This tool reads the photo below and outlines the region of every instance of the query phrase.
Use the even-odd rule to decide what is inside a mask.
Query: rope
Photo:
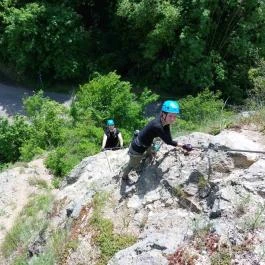
[[[210,143],[208,147],[202,146],[192,146],[194,150],[195,149],[200,149],[204,151],[212,150],[216,151],[231,152],[241,152],[258,153],[265,154],[265,151],[257,150],[253,150],[237,149],[231,149],[227,147],[223,146],[213,145],[215,144]]]
[[[110,171],[110,172],[114,172],[113,171],[110,165],[109,159],[106,152],[104,152],[107,160]]]

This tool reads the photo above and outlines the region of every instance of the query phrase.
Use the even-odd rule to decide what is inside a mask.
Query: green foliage
[[[234,211],[237,218],[238,218],[245,214],[249,211],[249,206],[251,202],[251,198],[249,193],[248,195],[245,195],[247,196],[241,198],[241,200],[235,202],[235,211]]]
[[[62,138],[62,145],[59,146],[49,154],[45,162],[48,168],[57,176],[62,177],[69,173],[70,170],[79,163],[80,163],[82,159],[99,151],[100,147],[102,133],[102,129],[96,127],[92,125],[88,126],[85,124],[77,124],[77,126],[73,128],[64,130]]]
[[[130,246],[136,242],[136,238],[131,235],[119,235],[113,233],[113,226],[112,222],[108,219],[102,217],[101,212],[103,207],[104,207],[107,196],[105,193],[97,193],[94,198],[93,205],[94,209],[93,214],[91,218],[91,223],[97,231],[98,233],[95,239],[96,244],[99,246],[101,253],[99,260],[99,265],[107,264],[108,260],[116,253],[120,250]]]
[[[79,161],[79,159],[70,155],[70,160],[68,156],[68,151],[66,147],[58,147],[53,151],[51,152],[45,162],[45,164],[50,170],[51,168],[52,173],[57,176],[65,176]],[[55,187],[57,187],[57,183],[53,183],[55,184]]]
[[[60,230],[53,231],[47,241],[46,244],[44,251],[30,258],[30,264],[35,265],[53,265],[60,261],[60,259],[64,253],[66,246],[67,245],[72,243],[71,241],[67,243],[67,239],[68,240],[66,231],[62,229],[58,229]],[[15,258],[15,261],[11,264],[14,265],[28,265],[29,263],[28,257],[25,252],[25,254],[19,256]]]
[[[54,254],[52,250],[49,251],[51,252],[45,251],[45,253],[41,253],[40,255],[36,256],[36,255],[32,258],[31,263],[33,265],[52,265],[56,264],[56,260],[54,256]],[[27,262],[26,264],[28,264]]]
[[[62,105],[54,101],[44,97],[42,91],[40,91],[33,96],[27,98],[23,101],[26,113],[30,119],[31,125],[31,136],[29,140],[24,142],[21,148],[21,159],[28,161],[35,155],[41,154],[44,150],[58,146],[62,138],[62,131],[71,124],[71,122],[67,113],[67,109]]]
[[[253,1],[227,1],[223,3],[219,1],[164,1],[134,0],[120,0],[118,4],[117,15],[125,19],[128,23],[127,28],[131,35],[123,39],[123,45],[130,47],[125,55],[129,58],[134,58],[130,67],[131,75],[135,75],[141,80],[170,92],[174,92],[180,95],[194,94],[205,87],[221,88],[224,96],[229,96],[231,100],[239,102],[244,96],[244,91],[249,87],[247,72],[259,56],[264,56],[264,42],[265,6],[264,1],[257,0]],[[146,60],[142,62],[143,56]]]
[[[172,127],[175,132],[188,131],[200,130],[206,130],[209,132],[213,131],[213,128],[217,132],[226,127],[229,123],[233,113],[226,110],[224,101],[220,97],[220,92],[215,93],[209,90],[210,89],[205,89],[195,97],[190,95],[180,100],[181,112],[181,118],[177,120],[176,124]],[[215,129],[218,124],[219,130]],[[214,122],[217,121],[218,123]]]
[[[16,257],[15,258],[13,262],[12,261],[12,265],[26,265],[28,264],[27,260],[27,256],[25,252],[23,255]]]
[[[42,179],[43,178],[39,178],[35,176],[33,177],[29,177],[28,180],[29,185],[38,187],[44,189],[48,189],[49,187],[49,186],[46,180]]]
[[[30,139],[23,143],[20,149],[20,159],[23,161],[30,161],[35,157],[44,153],[44,149],[38,146],[38,144],[35,138],[31,139]]]
[[[236,121],[236,125],[249,124],[255,124],[260,131],[265,132],[265,122],[264,118],[265,114],[265,107],[263,106],[259,106],[257,111],[257,105],[253,106],[253,102],[251,103],[252,107],[254,107],[255,111],[255,113],[253,113],[247,117],[243,117]]]
[[[221,251],[214,253],[211,257],[211,264],[220,265],[230,265],[231,263],[231,259],[232,261],[231,255],[228,250],[221,250]]]
[[[36,91],[34,95],[23,99],[23,104],[26,114],[29,118],[34,118],[37,114],[41,112],[41,110],[47,101],[48,103],[49,101],[49,99],[44,97],[44,94],[42,90],[39,90],[37,93]]]
[[[52,186],[56,189],[60,188],[60,186],[61,180],[58,178],[53,178],[52,181]]]
[[[35,1],[19,6],[9,1],[4,1],[2,15],[3,33],[1,37],[0,47],[2,52],[1,55],[6,62],[14,66],[18,74],[30,73],[36,75],[40,73],[45,74],[53,73],[53,76],[58,79],[67,79],[80,76],[87,63],[82,59],[85,52],[85,45],[87,41],[88,35],[82,26],[79,17],[72,8],[64,6],[63,9],[60,4],[50,4],[39,1]]]
[[[130,92],[131,86],[129,82],[120,81],[120,77],[115,73],[111,73],[105,76],[98,75],[87,84],[81,87],[71,108],[71,116],[68,109],[62,105],[44,96],[43,91],[39,91],[32,96],[23,100],[25,110],[27,118],[17,117],[11,125],[7,119],[0,119],[0,129],[1,133],[0,140],[1,153],[3,162],[15,161],[19,159],[26,161],[30,161],[34,156],[42,154],[47,151],[51,151],[45,163],[56,176],[60,177],[64,176],[85,157],[96,154],[100,149],[103,133],[102,124],[106,122],[103,120],[112,117],[116,120],[116,124],[120,125],[125,144],[131,139],[134,129],[139,127],[144,124],[143,109],[147,104],[158,98],[147,89],[146,89],[137,97]],[[55,186],[59,185],[57,180]]]
[[[87,84],[81,86],[71,107],[71,112],[62,105],[43,96],[42,90],[28,98],[24,99],[24,105],[28,120],[27,123],[23,117],[17,117],[11,125],[6,119],[0,120],[0,127],[1,131],[0,142],[3,162],[15,161],[19,158],[25,161],[30,161],[34,156],[42,154],[47,151],[51,151],[48,155],[45,163],[51,170],[55,176],[62,177],[68,174],[82,159],[99,151],[103,135],[103,131],[101,126],[106,118],[113,118],[118,126],[120,125],[125,144],[129,142],[132,136],[133,131],[137,128],[141,128],[146,122],[142,115],[145,106],[158,98],[146,88],[138,97],[130,91],[131,87],[129,82],[120,81],[120,76],[112,72],[105,76],[98,75]],[[208,88],[195,97],[190,96],[180,101],[182,113],[182,117],[173,129],[176,131],[194,130],[208,122],[217,119],[221,129],[220,117],[226,117],[227,113],[224,109],[224,104],[220,97],[220,93],[213,94]],[[53,182],[58,187],[59,179]]]
[[[180,101],[181,108],[182,112],[181,111],[181,116],[184,120],[189,121],[195,123],[199,121],[210,119],[215,119],[219,116],[221,111],[224,107],[224,103],[220,98],[220,92],[215,93],[210,91],[209,89],[205,89],[204,91],[200,93],[195,97],[189,95],[189,96]]]
[[[183,189],[183,185],[179,185],[175,187],[174,186],[173,193],[174,195],[179,198],[185,198],[187,196],[184,190]]]
[[[260,203],[255,207],[254,211],[255,210],[254,212],[248,212],[248,215],[243,217],[243,226],[244,230],[253,231],[260,228],[264,227],[265,213],[265,204]]]
[[[109,118],[113,118],[117,125],[121,125],[121,127],[131,131],[143,124],[142,110],[147,104],[157,99],[156,95],[152,94],[149,90],[145,89],[139,97],[139,102],[136,96],[131,91],[131,83],[119,80],[121,77],[114,72],[112,72],[104,76],[99,74],[87,84],[83,85],[77,93],[71,112],[75,120],[84,121],[92,119],[95,123],[100,125],[105,123],[104,121]]]
[[[33,236],[36,236],[36,232],[39,232],[46,224],[47,219],[43,218],[47,212],[51,210],[52,197],[50,194],[42,195],[37,195],[33,197],[23,209],[20,215],[15,222],[14,226],[12,228],[6,236],[1,247],[2,252],[5,257],[9,257],[13,252],[19,248],[22,249],[26,248]]]
[[[5,163],[8,162],[15,162],[20,156],[20,148],[23,144],[24,142],[28,140],[32,132],[30,127],[23,117],[19,116],[15,116],[12,122],[7,120],[9,119],[5,118],[0,118],[0,161]]]
[[[189,0],[185,1],[116,0],[86,1],[77,0],[73,1],[63,0],[59,3],[53,0],[46,1],[40,0],[25,1],[9,0],[2,0],[0,4],[0,57],[3,64],[21,77],[29,77],[40,80],[87,80],[88,76],[94,71],[105,73],[116,69],[139,86],[143,84],[161,91],[178,96],[195,95],[206,87],[221,90],[223,96],[232,101],[241,103],[249,88],[248,74],[258,60],[262,60],[265,55],[265,4],[263,0],[243,1],[214,1],[210,0],[198,1]]]
[[[261,60],[260,60],[256,68],[251,68],[248,73],[249,74],[249,78],[252,84],[253,88],[249,90],[249,97],[247,102],[250,107],[260,108],[264,107],[265,103],[265,60],[263,59]]]
[[[204,189],[209,183],[209,181],[204,176],[200,176],[199,179],[198,185],[199,189]]]
[[[4,170],[8,169],[8,168],[10,164],[8,163],[0,163],[0,172],[4,171]]]

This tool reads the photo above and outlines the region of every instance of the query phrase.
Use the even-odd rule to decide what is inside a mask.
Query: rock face
[[[190,261],[187,264],[222,264],[217,262],[221,260],[228,262],[223,264],[265,264],[263,260],[264,252],[261,247],[265,242],[264,224],[265,212],[264,200],[265,194],[265,160],[262,154],[230,152],[226,152],[211,148],[198,148],[187,154],[181,149],[177,149],[163,144],[155,160],[151,161],[144,160],[141,173],[132,172],[130,176],[137,181],[129,187],[119,179],[119,173],[122,167],[128,160],[127,149],[112,151],[106,151],[85,159],[67,176],[61,188],[56,195],[56,213],[51,214],[50,230],[64,227],[73,228],[79,223],[77,237],[79,244],[68,256],[64,264],[97,264],[100,252],[93,242],[93,233],[87,228],[93,209],[92,201],[96,193],[105,192],[109,195],[102,214],[113,223],[115,233],[127,233],[134,234],[138,241],[129,247],[119,251],[108,261],[108,265],[137,265],[186,264],[179,262]],[[260,138],[255,142],[255,137],[249,139],[241,132],[225,131],[216,136],[199,133],[194,133],[176,140],[198,146],[208,147],[210,143],[232,149],[265,150],[265,138]]]
[[[120,251],[108,261],[108,265],[116,265],[179,264],[170,262],[173,256],[178,255],[179,260],[185,254],[183,249],[188,247],[188,255],[194,255],[194,264],[211,264],[214,260],[215,254],[222,255],[222,251],[229,253],[231,264],[250,264],[254,260],[258,260],[262,264],[260,245],[265,239],[262,232],[265,215],[263,208],[265,192],[264,180],[265,176],[265,161],[261,154],[230,152],[226,152],[213,149],[195,149],[187,155],[184,151],[163,144],[154,162],[146,160],[143,165],[141,173],[132,172],[131,178],[136,178],[136,183],[131,186],[127,186],[118,178],[120,169],[128,160],[127,150],[109,151],[84,159],[80,165],[76,167],[66,179],[64,185],[57,195],[57,200],[61,202],[57,217],[52,220],[54,226],[61,225],[71,219],[79,218],[81,209],[91,202],[96,192],[106,191],[110,196],[104,211],[104,216],[112,221],[116,233],[132,233],[138,237],[137,242],[132,246]],[[216,136],[199,133],[194,133],[185,137],[181,137],[180,141],[190,143],[194,146],[209,146],[210,143],[230,149],[265,150],[265,146],[250,139],[240,132],[230,131],[225,131]],[[251,242],[251,250],[243,247],[248,233],[256,239]],[[79,236],[80,245],[90,245],[91,236]],[[68,264],[75,264],[73,257],[85,250],[81,247],[69,256]],[[86,257],[90,264],[96,264],[96,258]],[[89,246],[87,255],[96,256]],[[231,250],[234,245],[238,250],[234,254]],[[219,245],[219,253],[214,246]],[[200,235],[201,231],[205,231],[205,235]]]
[[[52,177],[47,170],[44,165],[42,159],[38,159],[33,161],[26,165],[18,165],[14,168],[5,171],[0,174],[0,237],[0,243],[2,243],[3,239],[6,234],[11,228],[16,218],[19,213],[27,203],[29,198],[33,194],[41,193],[36,184],[41,181],[49,185]]]

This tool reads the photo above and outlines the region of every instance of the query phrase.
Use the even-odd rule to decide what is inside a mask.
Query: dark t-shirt
[[[134,139],[132,143],[132,147],[136,152],[143,153],[147,148],[151,146],[154,139],[154,138],[159,137],[168,145],[177,146],[177,142],[173,140],[171,134],[170,130],[170,126],[168,125],[163,126],[161,122],[161,118],[159,115],[158,117],[151,121],[139,132],[138,136]]]
[[[105,133],[107,136],[107,141],[105,147],[106,148],[112,148],[117,147],[119,146],[119,142],[118,135],[120,133],[118,129],[116,127],[112,132],[107,128],[105,129]]]

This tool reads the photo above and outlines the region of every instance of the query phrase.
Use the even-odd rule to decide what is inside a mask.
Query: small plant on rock
[[[195,265],[195,262],[198,257],[197,255],[192,253],[190,249],[191,248],[183,247],[182,248],[178,248],[175,253],[172,254],[167,257],[167,258],[169,262],[168,264],[171,265]]]
[[[221,249],[223,250],[214,253],[211,257],[211,264],[218,265],[231,265],[231,256],[227,249]]]
[[[250,213],[249,215],[244,218],[244,222],[243,227],[244,225],[245,229],[252,231],[256,229],[260,228],[264,226],[265,212],[265,204],[259,204],[254,213]]]
[[[107,198],[107,194],[103,193],[98,193],[94,196],[93,205],[94,211],[92,216],[90,220],[90,224],[94,227],[96,233],[95,238],[95,243],[100,249],[101,253],[98,264],[100,265],[107,264],[108,260],[118,251],[132,245],[137,241],[134,235],[116,234],[113,232],[114,228],[113,224],[111,220],[107,219],[102,216],[102,210],[105,205]]]
[[[199,178],[198,185],[199,189],[204,189],[207,185],[208,184],[208,180],[203,176],[199,176]]]
[[[179,198],[183,198],[186,197],[186,193],[184,192],[183,187],[182,185],[179,185],[175,187],[173,191],[174,195]]]
[[[237,203],[236,202],[235,209],[235,213],[236,217],[240,217],[246,213],[248,208],[249,202],[250,204],[250,198],[251,200],[249,193],[248,195],[244,197]]]

